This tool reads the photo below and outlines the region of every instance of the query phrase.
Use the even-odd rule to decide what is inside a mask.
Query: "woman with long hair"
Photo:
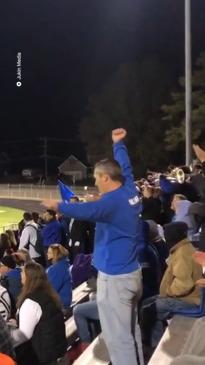
[[[14,251],[11,245],[11,243],[9,237],[6,233],[1,233],[0,238],[0,258],[1,258],[5,255],[11,255]]]
[[[30,256],[29,251],[27,249],[23,248],[18,250],[14,253],[11,255],[13,256],[15,260],[17,265],[20,267],[24,266],[24,265],[32,260]]]
[[[68,250],[59,244],[53,244],[49,246],[47,254],[48,259],[52,264],[47,270],[48,278],[52,286],[58,294],[61,300],[63,307],[65,311],[69,309],[72,299],[72,283],[70,271],[70,266],[68,258]]]
[[[26,264],[22,270],[22,283],[23,287],[17,303],[18,313],[18,328],[12,331],[12,335],[16,349],[17,359],[18,365],[56,365],[58,359],[64,356],[67,347],[65,335],[65,328],[61,304],[57,294],[52,288],[47,278],[47,276],[42,266],[32,261]]]
[[[10,244],[13,251],[16,251],[17,249],[17,243],[14,231],[12,230],[8,230],[10,229],[6,230],[6,233],[10,241]]]

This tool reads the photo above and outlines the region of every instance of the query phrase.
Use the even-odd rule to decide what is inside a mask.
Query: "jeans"
[[[97,304],[96,300],[91,300],[91,301],[79,304],[74,307],[73,313],[79,336],[82,342],[89,343],[93,340],[90,328],[90,321],[95,321],[99,320],[99,316],[98,311]]]
[[[123,365],[127,364],[131,365],[144,364],[143,354],[142,349],[141,334],[138,322],[138,315],[137,306],[142,294],[142,277],[141,270],[136,270],[136,271],[128,274],[116,275],[108,275],[100,272],[98,273],[97,290],[97,301],[102,333],[107,347],[112,365]]]
[[[168,297],[161,297],[157,295],[144,300],[142,303],[140,313],[140,324],[142,332],[143,339],[145,343],[154,348],[157,346],[160,340],[167,325],[166,320],[171,318],[175,311],[179,311],[191,308],[199,307],[197,305],[188,303],[182,300],[174,298]]]

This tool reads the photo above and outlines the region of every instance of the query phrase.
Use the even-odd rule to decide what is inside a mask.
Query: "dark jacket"
[[[32,338],[29,342],[30,348],[30,354],[31,360],[27,359],[28,364],[33,364],[33,358],[36,357],[36,365],[46,364],[54,361],[61,357],[65,354],[67,346],[65,334],[65,328],[63,314],[62,312],[56,305],[49,295],[47,295],[43,290],[39,289],[32,294],[27,297],[38,303],[41,307],[42,311],[42,315],[39,322],[35,328]],[[26,362],[21,362],[23,365]]]
[[[149,198],[147,198],[143,197],[142,202],[143,207],[142,216],[144,220],[150,219],[151,220],[155,221],[156,223],[160,223],[161,213],[161,204],[160,199],[151,197]]]
[[[75,218],[72,224],[70,224],[69,241],[69,257],[72,263],[77,255],[81,253],[87,254],[91,254],[93,252],[94,242],[94,238],[95,226],[92,222],[77,220]]]
[[[199,196],[199,201],[205,203],[205,162],[203,162],[202,167],[202,173],[200,174],[195,175],[191,177],[191,180],[192,184],[196,190]]]

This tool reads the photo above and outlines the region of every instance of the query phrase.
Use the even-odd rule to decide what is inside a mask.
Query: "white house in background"
[[[82,180],[86,178],[87,178],[87,166],[84,164],[73,155],[70,155],[62,164],[58,166],[59,173],[62,174],[69,176],[72,176],[74,184],[76,180]]]

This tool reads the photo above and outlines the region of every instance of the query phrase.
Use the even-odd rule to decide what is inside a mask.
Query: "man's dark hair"
[[[38,223],[39,215],[39,213],[37,212],[32,212],[32,217],[35,223]]]
[[[49,209],[45,210],[54,218],[56,217],[56,212],[53,210]]]
[[[98,173],[107,174],[113,181],[117,181],[123,183],[124,181],[121,168],[119,164],[116,160],[112,159],[103,159],[95,164],[94,170],[97,170]]]
[[[25,221],[31,221],[32,220],[32,216],[30,212],[24,212],[23,217]]]

